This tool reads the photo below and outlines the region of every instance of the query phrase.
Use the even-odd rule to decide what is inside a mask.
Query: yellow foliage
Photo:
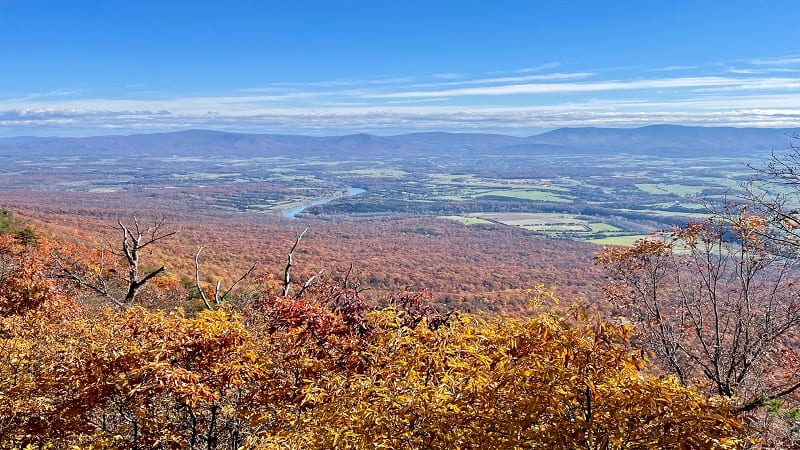
[[[525,321],[513,320],[485,321],[465,315],[449,326],[433,331],[424,325],[411,329],[396,328],[395,310],[374,311],[371,322],[385,325],[377,329],[360,354],[369,360],[368,369],[358,373],[334,371],[321,378],[303,381],[307,387],[303,392],[314,406],[300,414],[289,428],[260,434],[249,443],[267,448],[645,448],[719,448],[720,442],[735,448],[742,443],[736,437],[740,427],[725,404],[711,402],[694,391],[681,387],[675,379],[648,377],[641,372],[645,361],[626,344],[630,329],[601,323],[571,327],[549,315]]]
[[[0,406],[4,418],[0,446],[77,445],[83,448],[129,448],[134,445],[163,448],[184,448],[205,439],[225,440],[244,448],[682,448],[738,448],[740,427],[724,402],[712,402],[671,379],[643,375],[644,359],[627,345],[628,328],[601,323],[571,326],[551,313],[530,320],[484,320],[464,313],[433,331],[424,321],[414,328],[403,327],[394,308],[370,312],[366,320],[374,326],[369,337],[339,336],[320,342],[297,330],[268,331],[244,326],[246,320],[232,311],[204,311],[194,318],[137,308],[121,313],[108,310],[68,321],[27,323],[25,328],[14,328],[6,318],[5,330],[15,329],[14,337],[4,334],[0,364]]]
[[[355,319],[323,307],[323,301],[279,299],[271,303],[271,309],[238,312],[232,306],[188,316],[179,311],[167,312],[144,309],[79,308],[43,274],[44,255],[0,241],[0,254],[15,264],[0,289],[0,301],[25,301],[26,308],[1,310],[0,332],[0,448],[255,448],[350,449],[585,448],[608,449],[643,448],[740,448],[742,427],[724,401],[708,399],[669,377],[653,377],[642,371],[647,361],[628,342],[630,328],[601,322],[565,320],[552,312],[527,320],[503,318],[488,320],[469,314],[408,317],[413,313],[398,306],[366,312]],[[555,302],[555,298],[539,288],[534,295],[542,302]],[[165,279],[160,282],[167,288],[177,283]]]

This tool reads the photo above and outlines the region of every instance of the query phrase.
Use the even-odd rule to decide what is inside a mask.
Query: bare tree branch
[[[79,285],[96,293],[111,301],[120,308],[124,308],[126,305],[121,301],[110,293],[106,281],[99,272],[97,275],[98,280],[97,284],[88,282],[82,277],[71,270],[65,265],[62,262],[55,251],[51,250],[50,254],[54,261],[65,278],[71,279]]]
[[[250,275],[256,267],[256,263],[253,263],[249,269],[238,279],[220,296],[221,286],[221,281],[217,281],[214,292],[214,307],[212,307],[202,287],[202,284],[200,280],[200,267],[199,256],[203,249],[202,245],[196,253],[194,261],[195,263],[195,282],[201,298],[201,299],[208,310],[213,309],[219,305],[228,295],[238,285]]]
[[[200,295],[201,299],[208,310],[212,309],[209,303],[201,284],[200,279],[199,256],[203,249],[202,245],[198,250],[195,256],[195,276],[196,286]]]
[[[754,410],[773,400],[784,398],[789,395],[800,389],[800,381],[779,392],[774,393],[774,394],[754,399],[737,408],[736,412],[742,413]]]
[[[796,373],[778,383],[773,373],[787,367],[783,352],[791,352],[798,343],[797,333],[800,329],[800,293],[795,282],[800,274],[796,260],[774,254],[766,244],[763,230],[766,225],[763,217],[744,213],[739,216],[719,217],[689,224],[657,239],[640,240],[630,249],[605,248],[598,256],[613,281],[606,289],[609,300],[625,309],[641,329],[643,341],[663,363],[664,367],[678,376],[683,384],[708,383],[716,395],[740,399],[755,399],[739,405],[740,412],[747,412],[760,406],[766,400],[784,397],[800,389],[800,381]]]
[[[305,233],[309,230],[309,226],[306,227],[297,237],[287,256],[287,263],[284,270],[284,277],[283,296],[286,297],[288,296],[291,284],[291,269],[294,265],[293,258],[294,252],[296,249]]]
[[[315,280],[324,273],[325,269],[321,269],[318,273],[309,278],[303,285],[300,290],[295,296],[295,298],[301,298],[305,291],[311,286],[312,286]]]
[[[114,294],[109,284],[109,280],[105,278],[102,263],[96,273],[94,281],[90,281],[75,270],[66,266],[54,252],[53,258],[62,273],[68,278],[74,281],[79,285],[97,293],[110,300],[119,307],[123,308],[133,303],[140,290],[151,280],[165,271],[166,267],[162,266],[145,274],[140,275],[140,260],[141,250],[150,245],[177,234],[178,230],[165,232],[163,228],[166,222],[164,217],[154,219],[153,226],[143,229],[138,220],[134,215],[132,227],[127,226],[119,219],[115,228],[123,233],[117,247],[108,242],[111,249],[111,253],[124,259],[127,270],[127,276],[121,277],[125,285],[124,294]]]
[[[231,286],[222,296],[220,296],[217,302],[218,303],[224,300],[231,291],[241,282],[252,273],[256,266],[255,261],[248,270],[235,282]],[[218,281],[216,290],[218,293],[220,285]]]

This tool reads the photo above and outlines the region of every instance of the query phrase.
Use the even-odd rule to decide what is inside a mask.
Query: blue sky
[[[121,134],[201,128],[236,131],[327,135],[360,132],[391,134],[414,131],[496,132],[525,136],[563,126],[635,126],[659,123],[702,125],[800,127],[800,5],[789,0],[559,1],[380,1],[71,1],[0,0],[0,136]]]

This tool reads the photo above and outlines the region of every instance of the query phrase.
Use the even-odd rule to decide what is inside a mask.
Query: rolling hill
[[[665,156],[740,155],[744,152],[765,151],[779,151],[788,149],[795,131],[791,129],[710,127],[692,127],[672,125],[654,125],[638,128],[561,128],[535,136],[521,137],[493,134],[432,132],[387,136],[365,134],[325,137],[294,135],[248,134],[201,130],[121,136],[46,138],[17,137],[0,139],[0,156],[50,156],[127,154],[165,154],[201,156],[209,154],[247,156],[300,156],[309,155],[393,157],[433,155],[484,154],[517,154],[606,153],[655,154]]]

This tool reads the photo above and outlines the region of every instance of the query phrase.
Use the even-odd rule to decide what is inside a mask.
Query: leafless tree
[[[61,257],[56,253],[52,253],[55,262],[63,276],[100,295],[122,308],[126,307],[133,303],[140,290],[152,279],[166,270],[165,266],[142,273],[140,258],[144,249],[158,242],[175,235],[179,231],[166,229],[166,217],[155,218],[152,223],[145,226],[134,216],[132,225],[127,225],[118,219],[116,228],[121,234],[121,238],[116,244],[109,242],[109,250],[111,254],[122,259],[125,267],[126,276],[119,276],[114,269],[107,271],[103,268],[105,261],[101,260],[99,270],[94,271],[91,278],[80,271],[63,262]],[[122,293],[115,289],[116,281],[111,279],[110,274],[115,274],[123,280],[124,288]]]
[[[753,213],[763,216],[767,221],[768,225],[762,232],[765,242],[770,245],[772,251],[788,257],[800,258],[800,144],[791,143],[789,151],[783,152],[773,152],[765,164],[749,166],[755,173],[745,186],[745,194],[736,207],[749,209]],[[794,141],[800,143],[800,135],[793,135]],[[727,217],[726,213],[721,216]]]
[[[771,253],[762,236],[765,222],[761,216],[744,214],[733,224],[714,219],[690,224],[659,239],[641,240],[632,248],[607,248],[597,257],[610,275],[611,282],[606,289],[609,299],[638,324],[643,342],[658,358],[666,369],[673,373],[685,384],[706,384],[714,394],[738,399],[738,411],[746,412],[760,407],[770,400],[786,397],[800,389],[800,375],[796,334],[800,329],[800,298],[797,261]]]
[[[309,226],[306,227],[297,237],[287,256],[287,263],[284,269],[283,286],[283,296],[288,297],[290,292],[292,281],[291,270],[294,265],[294,253],[303,237],[309,231]],[[318,278],[324,272],[324,268],[316,274],[310,277],[301,287],[295,296],[296,298],[300,298],[310,286],[311,287]]]
[[[291,270],[294,265],[294,253],[299,244],[306,232],[308,232],[309,228],[307,225],[306,227],[297,237],[287,256],[287,263],[284,269],[283,286],[283,295],[284,297],[288,296],[291,284]]]

